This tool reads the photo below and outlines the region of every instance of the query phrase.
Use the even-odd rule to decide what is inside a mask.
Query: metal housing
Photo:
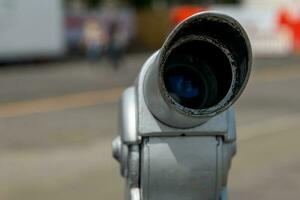
[[[122,176],[126,177],[126,200],[223,200],[227,200],[227,180],[232,158],[235,154],[236,150],[235,112],[232,106],[241,94],[247,83],[251,68],[251,50],[248,38],[240,24],[230,17],[217,13],[205,12],[194,15],[181,24],[170,34],[162,48],[151,56],[144,65],[134,86],[129,88],[123,93],[120,105],[120,125],[119,136],[113,142],[113,155],[120,163]],[[216,105],[207,109],[193,110],[180,107],[167,96],[161,76],[165,61],[174,44],[181,45],[182,38],[213,39],[209,40],[224,52],[231,64],[233,79],[227,95]],[[225,29],[221,33],[219,28]]]

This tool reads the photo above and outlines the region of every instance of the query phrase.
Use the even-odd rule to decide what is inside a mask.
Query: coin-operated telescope
[[[126,178],[126,200],[227,200],[227,179],[232,157],[234,156],[236,149],[235,115],[232,106],[242,93],[246,85],[250,74],[252,58],[250,43],[246,33],[239,23],[231,17],[216,12],[204,12],[192,16],[177,26],[166,40],[161,49],[156,52],[146,61],[134,86],[127,89],[123,94],[121,102],[120,119],[120,136],[113,141],[113,155],[120,162],[122,175]]]

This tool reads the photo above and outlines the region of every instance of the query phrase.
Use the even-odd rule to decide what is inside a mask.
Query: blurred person
[[[110,24],[108,35],[109,36],[108,45],[108,56],[114,67],[117,68],[119,67],[119,64],[124,52],[125,45],[125,39],[122,34],[120,30],[120,25],[117,21]]]
[[[92,61],[98,60],[103,54],[107,45],[107,35],[100,23],[96,18],[90,18],[86,20],[86,21],[83,28],[83,40],[85,48],[87,58]]]
[[[73,54],[74,55],[81,55],[82,51],[82,41],[83,29],[85,22],[84,12],[86,8],[82,1],[78,0],[73,0],[71,1],[67,1],[65,13],[66,25],[66,34],[67,44],[69,49],[69,53]]]
[[[74,13],[72,12],[68,12],[66,15],[66,37],[68,46],[70,53],[76,55],[80,55],[82,50],[82,45],[81,43],[83,31],[82,29],[84,24],[84,20],[81,14]]]
[[[107,32],[108,38],[107,55],[112,64],[114,68],[118,68],[124,55],[126,49],[129,43],[130,38],[132,37],[133,33],[134,22],[132,12],[129,8],[116,1],[111,0],[104,1],[100,10],[100,17],[105,28]]]

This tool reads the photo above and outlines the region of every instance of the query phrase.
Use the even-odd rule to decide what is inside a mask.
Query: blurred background
[[[87,200],[105,199],[118,200],[123,199],[123,181],[119,174],[119,165],[111,158],[111,140],[118,133],[117,122],[118,100],[123,89],[132,84],[146,58],[155,50],[159,48],[172,27],[190,15],[203,10],[217,10],[228,14],[238,19],[248,32],[254,51],[254,71],[247,89],[236,105],[238,126],[238,155],[234,158],[229,180],[230,200],[247,200],[260,199],[264,200],[299,199],[300,193],[300,59],[300,1],[293,0],[130,0],[0,0],[0,200]]]

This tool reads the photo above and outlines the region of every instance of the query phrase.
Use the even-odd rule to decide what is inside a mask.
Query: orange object
[[[291,33],[294,45],[294,50],[298,52],[300,52],[300,17],[293,17],[291,13],[286,9],[282,9],[279,13],[278,22],[279,28],[283,28],[283,27],[287,28],[290,32]]]
[[[200,6],[194,6],[184,5],[186,6],[182,6],[174,7],[171,11],[171,21],[173,25],[177,25],[178,24],[187,18],[197,13],[205,10],[205,8]]]

